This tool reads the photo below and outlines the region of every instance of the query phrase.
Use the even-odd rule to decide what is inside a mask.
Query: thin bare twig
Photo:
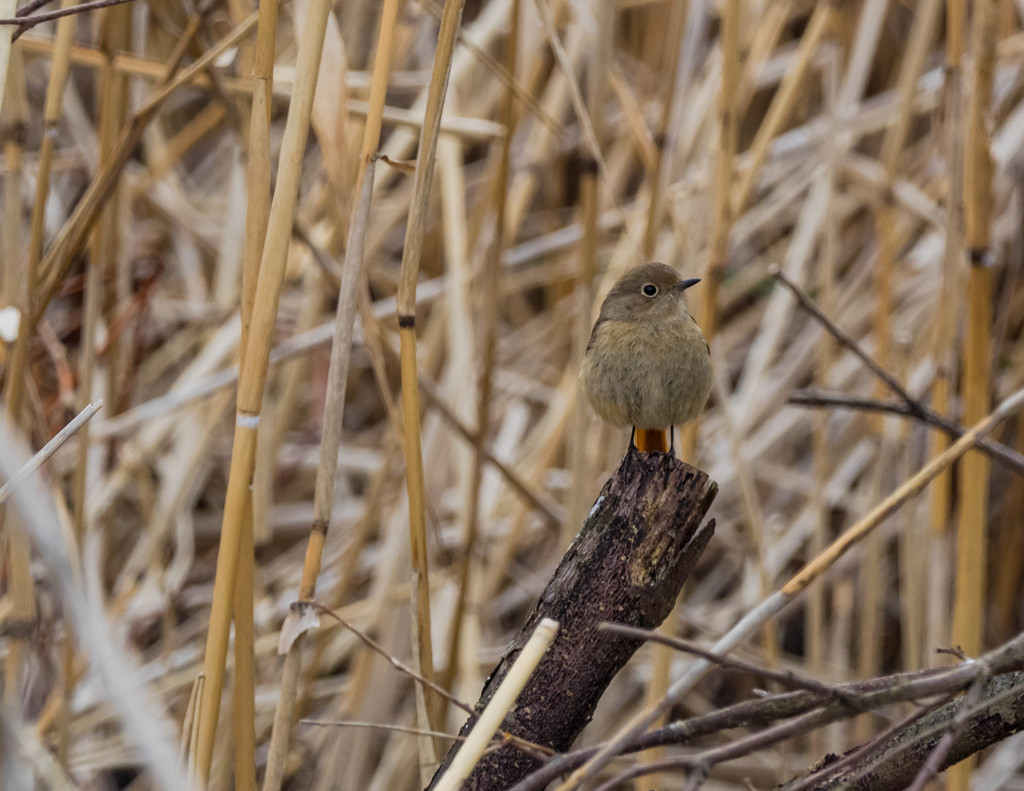
[[[851,335],[841,328],[821,310],[806,292],[777,266],[773,266],[770,271],[771,275],[790,290],[803,308],[819,321],[822,325],[839,343],[847,348],[863,361],[866,366],[891,390],[902,398],[915,415],[922,416],[925,411],[924,407],[906,391],[896,378],[870,356]]]
[[[292,602],[292,608],[312,608],[332,618],[352,633],[371,649],[382,657],[400,672],[433,691],[467,713],[474,720],[480,716],[477,711],[454,696],[435,682],[419,674],[388,652],[365,633],[344,619],[331,609],[314,601]],[[551,749],[519,738],[505,731],[498,731],[509,742],[535,757],[547,758],[555,754]]]
[[[751,674],[775,681],[787,686],[813,691],[821,692],[831,697],[852,703],[855,699],[840,686],[827,684],[789,672],[781,672],[716,654],[687,641],[657,632],[609,622],[604,622],[598,625],[599,629],[661,644],[700,657],[720,666],[722,669]]]
[[[133,2],[133,0],[90,0],[69,8],[63,8],[52,11],[29,15],[21,15],[24,10],[27,14],[28,9],[19,9],[18,15],[12,18],[0,18],[0,26],[18,26],[13,38],[17,39],[26,31],[39,24],[72,15],[84,13],[90,11]]]
[[[402,726],[385,723],[345,720],[334,721],[309,718],[299,719],[299,724],[329,727],[336,727],[343,728],[347,727],[375,729],[421,736],[437,737],[454,741],[465,741],[466,737],[441,731],[424,731],[418,728]]]
[[[957,422],[945,417],[920,403],[920,412],[905,402],[887,401],[848,395],[843,393],[818,391],[811,389],[795,391],[788,398],[789,403],[813,407],[837,407],[868,411],[884,412],[913,418],[941,430],[953,438],[959,438],[968,430]],[[986,437],[978,441],[977,447],[987,455],[1020,474],[1024,474],[1024,455],[993,439]]]
[[[13,487],[17,486],[20,482],[35,472],[84,425],[102,408],[104,400],[100,399],[88,405],[35,454],[15,475],[0,488],[0,504],[6,501]]]

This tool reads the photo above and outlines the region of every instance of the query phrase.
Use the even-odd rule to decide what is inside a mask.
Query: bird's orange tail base
[[[637,449],[643,452],[667,452],[668,447],[666,430],[660,429],[647,429],[637,428],[635,438]]]

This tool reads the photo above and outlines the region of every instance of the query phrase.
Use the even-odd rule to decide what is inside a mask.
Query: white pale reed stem
[[[528,680],[558,633],[558,622],[545,617],[540,622],[490,701],[437,785],[434,791],[456,791],[468,776],[477,763]]]

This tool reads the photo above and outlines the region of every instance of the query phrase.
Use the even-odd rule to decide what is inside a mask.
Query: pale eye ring
[[[651,283],[643,285],[642,292],[646,297],[653,297],[657,295],[658,291],[657,286]]]

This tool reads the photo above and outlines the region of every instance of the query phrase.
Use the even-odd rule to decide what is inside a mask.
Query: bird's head
[[[685,280],[672,268],[662,263],[650,262],[635,267],[624,273],[609,292],[602,305],[601,314],[604,319],[615,321],[630,321],[641,317],[654,318],[671,318],[677,315],[681,307],[685,307],[684,291],[701,281],[695,278]]]

